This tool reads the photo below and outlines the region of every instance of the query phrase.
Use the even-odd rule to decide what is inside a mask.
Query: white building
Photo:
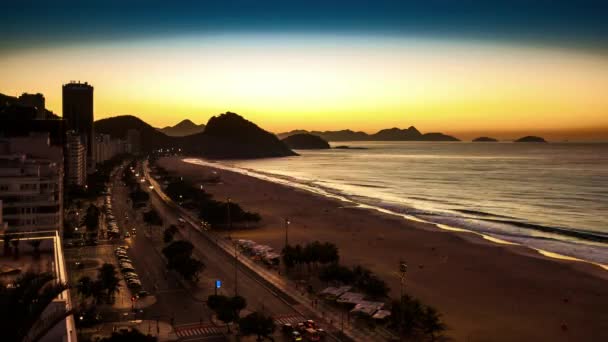
[[[87,178],[86,155],[86,147],[82,141],[81,135],[71,132],[67,133],[67,171],[66,169],[67,177],[66,176],[68,185],[83,187],[86,185]]]
[[[63,155],[62,148],[58,146],[50,146],[49,134],[39,134],[26,137],[12,138],[0,141],[0,199],[2,203],[2,217],[9,230],[29,231],[52,230],[62,231],[63,223]]]
[[[126,141],[119,139],[112,139],[109,135],[105,134],[101,134],[96,136],[95,151],[95,162],[100,163],[111,159],[115,156],[127,152],[126,149],[127,146]]]

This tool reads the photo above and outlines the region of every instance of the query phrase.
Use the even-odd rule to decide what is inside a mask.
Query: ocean
[[[608,143],[559,143],[537,144],[532,143],[402,142],[340,142],[332,145],[346,145],[360,149],[298,150],[300,156],[283,158],[221,162],[224,166],[239,172],[305,189],[327,196],[338,197],[365,206],[438,224],[446,228],[464,229],[482,234],[490,239],[521,244],[548,252],[608,265]]]

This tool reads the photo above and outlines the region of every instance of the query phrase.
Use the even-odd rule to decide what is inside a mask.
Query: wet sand
[[[222,178],[222,183],[217,185],[205,185],[205,189],[219,199],[230,198],[242,205],[246,210],[259,212],[264,220],[258,228],[232,232],[234,237],[251,239],[280,250],[285,242],[284,218],[290,218],[289,239],[290,244],[311,242],[315,240],[332,242],[339,246],[342,264],[360,264],[371,269],[389,284],[392,296],[399,296],[399,280],[396,275],[399,260],[405,260],[409,266],[405,291],[440,310],[449,329],[447,335],[458,341],[608,341],[608,271],[586,263],[548,258],[526,247],[496,244],[473,234],[444,231],[432,225],[408,220],[372,210],[345,206],[344,202],[327,198],[305,191],[224,170],[214,169]],[[170,171],[175,171],[195,183],[210,174],[213,168],[186,163],[175,157],[161,159],[158,163]]]

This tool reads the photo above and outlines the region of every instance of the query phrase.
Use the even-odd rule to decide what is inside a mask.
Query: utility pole
[[[235,296],[238,296],[238,250],[236,241],[234,241],[234,257],[235,277]]]
[[[232,238],[231,234],[232,226],[231,216],[230,209],[231,200],[229,196],[227,199],[226,205],[227,207],[227,224],[229,231],[229,239],[233,239]]]
[[[400,310],[401,318],[401,325],[403,324],[404,318],[404,289],[405,281],[407,270],[407,265],[404,261],[400,261],[399,267],[400,283],[400,291],[401,295],[400,300],[401,306]],[[401,341],[403,337],[402,328],[403,327],[400,327],[399,330],[399,335]]]
[[[290,224],[290,220],[287,218],[285,218],[285,249],[288,245],[288,229]]]

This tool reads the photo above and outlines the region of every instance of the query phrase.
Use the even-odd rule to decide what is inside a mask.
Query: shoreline
[[[186,163],[178,157],[160,159],[162,166],[195,182],[206,172],[216,171],[221,174],[223,184],[205,186],[207,191],[220,199],[228,195],[248,210],[259,212],[263,218],[260,228],[235,230],[232,235],[268,244],[280,251],[284,243],[284,231],[282,220],[287,216],[293,222],[289,229],[290,243],[303,243],[315,240],[333,242],[338,245],[343,263],[348,265],[359,264],[368,267],[389,284],[394,297],[398,290],[398,281],[393,273],[399,259],[404,258],[410,266],[406,287],[407,291],[424,302],[438,308],[449,327],[447,335],[457,340],[597,340],[608,339],[608,333],[602,328],[608,320],[608,292],[606,288],[607,272],[595,265],[558,258],[520,245],[498,243],[497,239],[483,236],[479,233],[463,234],[417,219],[413,221],[401,214],[380,211],[362,206],[345,206],[343,201],[335,196],[328,198],[316,193],[227,170],[218,164],[200,165]]]
[[[450,225],[431,221],[411,215],[396,212],[391,210],[354,201],[345,197],[327,192],[322,192],[317,189],[301,184],[298,186],[282,178],[269,174],[252,170],[235,167],[218,162],[206,161],[201,158],[184,158],[183,161],[187,163],[214,168],[237,173],[250,177],[283,185],[294,188],[303,189],[308,191],[314,195],[329,197],[347,203],[355,204],[358,208],[374,210],[384,214],[396,216],[406,220],[419,222],[432,225],[437,229],[447,230],[452,232],[473,234],[493,243],[504,245],[509,245],[525,247],[545,257],[558,260],[566,260],[585,263],[597,266],[602,269],[608,271],[608,264],[604,264],[597,262],[563,254],[531,246],[516,242],[509,241],[486,234],[481,233],[470,229],[450,226]]]

